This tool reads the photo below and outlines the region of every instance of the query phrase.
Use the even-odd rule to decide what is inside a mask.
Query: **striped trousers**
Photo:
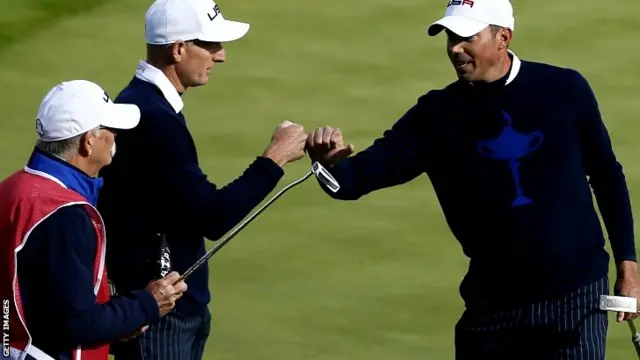
[[[115,360],[202,360],[204,348],[209,335],[211,317],[208,308],[204,314],[199,316],[186,316],[174,310],[161,318],[159,322],[149,327],[145,332],[134,339],[118,345],[113,351]]]
[[[605,360],[606,333],[608,326],[607,312],[599,310],[599,294],[609,294],[608,278],[604,277],[596,282],[582,287],[570,293],[551,299],[511,309],[492,308],[481,302],[467,304],[467,308],[456,325],[455,338],[456,360],[500,360],[513,359],[560,360]]]

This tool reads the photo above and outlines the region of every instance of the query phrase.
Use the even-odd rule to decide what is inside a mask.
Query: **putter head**
[[[326,186],[328,189],[334,193],[338,192],[340,188],[339,184],[331,174],[318,162],[314,162],[312,165],[312,171],[322,184]]]

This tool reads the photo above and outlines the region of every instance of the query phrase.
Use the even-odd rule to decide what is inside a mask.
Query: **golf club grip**
[[[181,277],[174,284],[174,285],[181,281],[186,280],[192,273],[209,259],[236,235],[241,230],[245,227],[271,204],[287,191],[293,187],[304,181],[312,175],[314,171],[310,171],[299,179],[289,184],[271,198],[262,206],[229,232],[210,250],[201,258],[183,273]]]

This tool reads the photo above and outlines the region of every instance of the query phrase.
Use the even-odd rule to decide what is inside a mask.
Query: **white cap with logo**
[[[139,108],[132,104],[114,104],[104,89],[95,83],[84,80],[73,80],[66,82],[62,82],[54,87],[46,94],[41,103],[37,115],[36,130],[41,140],[49,142],[68,139],[86,132],[100,126],[116,129],[130,129],[137,126],[141,117]]]
[[[462,37],[469,37],[474,35],[481,31],[489,25],[496,25],[514,30],[515,22],[512,5],[509,0],[448,0],[448,4],[444,17],[430,25],[428,29],[428,35],[434,36],[440,33],[445,28]]]
[[[170,44],[180,41],[199,40],[209,42],[229,42],[242,38],[249,30],[250,24],[227,20],[223,17],[218,5],[213,0],[156,0],[148,9],[145,16],[145,39],[148,44],[163,45]]]

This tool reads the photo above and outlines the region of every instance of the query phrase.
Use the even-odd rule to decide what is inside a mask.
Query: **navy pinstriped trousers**
[[[607,313],[598,309],[599,295],[608,293],[608,278],[606,277],[563,296],[511,309],[492,309],[482,302],[467,304],[467,308],[456,325],[455,336],[456,360],[504,360],[508,359],[565,360],[604,360],[608,320]]]
[[[210,331],[210,313],[208,308],[202,316],[187,316],[174,311],[161,318],[159,322],[151,326],[142,334],[136,338],[120,345],[114,355],[114,360],[201,360],[203,355],[204,347]]]

